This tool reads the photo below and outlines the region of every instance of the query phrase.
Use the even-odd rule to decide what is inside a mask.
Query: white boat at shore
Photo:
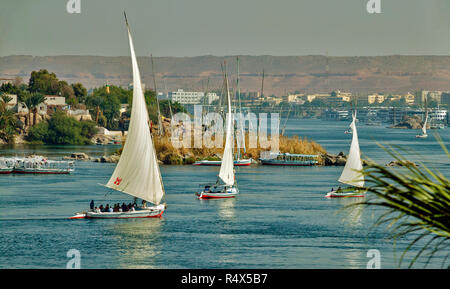
[[[31,158],[15,158],[14,165],[13,173],[22,174],[71,174],[74,170],[74,161],[63,161],[49,160],[43,157],[36,157]]]
[[[193,165],[200,166],[221,166],[222,162],[221,160],[202,160],[194,163],[193,164]],[[252,164],[252,160],[251,158],[249,159],[237,159],[232,162],[234,162],[234,166],[249,166]]]
[[[360,172],[363,167],[360,155],[360,150],[356,126],[356,112],[352,114],[353,120],[351,124],[350,123],[350,128],[352,132],[352,140],[346,164],[338,181],[345,184],[358,188],[364,187],[364,177]],[[337,190],[332,189],[325,197],[330,198],[355,197],[364,197],[364,192],[349,192],[348,189],[339,189]]]
[[[0,174],[8,174],[12,173],[14,168],[14,164],[12,160],[11,162],[11,159],[4,158],[0,158]]]
[[[131,54],[133,77],[133,102],[127,139],[124,146],[120,159],[113,173],[108,182],[105,186],[109,188],[143,200],[142,207],[133,208],[128,211],[106,212],[102,212],[98,209],[80,213],[77,213],[69,219],[116,219],[139,218],[152,218],[161,217],[166,208],[165,203],[161,203],[165,193],[150,130],[148,113],[141,82],[139,69],[135,53],[129,26],[125,15],[126,27],[127,25],[129,43]],[[151,203],[151,206],[147,206],[147,202]]]

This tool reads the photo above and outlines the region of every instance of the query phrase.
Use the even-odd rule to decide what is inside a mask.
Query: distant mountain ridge
[[[244,56],[240,56],[241,91],[261,91],[262,70],[265,74],[264,85],[264,94],[281,96],[298,91],[303,93],[328,92],[337,89],[358,94],[375,92],[400,93],[422,89],[431,90],[450,90],[450,56],[406,56],[398,55],[384,56],[328,57],[319,55],[299,56]],[[20,75],[27,82],[32,70],[46,69],[56,74],[59,79],[68,81],[70,83],[80,82],[89,88],[101,86],[107,83],[126,87],[131,81],[131,62],[128,56],[109,57],[99,56],[48,56],[38,57],[17,55],[0,57],[0,78],[13,78]],[[157,76],[158,91],[174,90],[180,88],[187,90],[206,90],[209,77],[209,89],[220,89],[222,81],[221,63],[226,60],[230,80],[235,81],[236,69],[236,56],[215,56],[208,55],[195,57],[154,57],[155,69]],[[153,87],[150,57],[139,57],[138,60],[143,81],[149,89]]]

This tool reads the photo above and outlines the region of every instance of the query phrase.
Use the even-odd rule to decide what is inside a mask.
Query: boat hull
[[[324,197],[329,198],[340,198],[357,197],[363,197],[366,195],[362,193],[342,193],[330,192]]]
[[[426,138],[429,136],[427,135],[416,135],[416,138]]]
[[[0,174],[10,174],[14,171],[13,170],[12,168],[0,168]]]
[[[68,219],[119,219],[142,218],[161,218],[165,210],[165,205],[159,205],[159,206],[148,208],[143,209],[139,209],[135,211],[123,212],[101,212],[99,213],[91,211],[82,213],[78,213]]]
[[[231,198],[235,198],[238,194],[239,192],[237,188],[233,188],[223,191],[215,192],[211,191],[207,191],[203,190],[202,192],[197,192],[195,193],[198,198],[201,199],[218,199]]]
[[[214,161],[202,160],[204,161],[199,161],[194,163],[193,165],[200,166],[221,166],[222,161]],[[252,160],[250,159],[243,159],[239,160],[235,160],[234,162],[234,166],[250,166],[252,162]]]
[[[18,174],[69,174],[74,170],[57,170],[39,169],[15,169],[11,172]]]
[[[261,164],[263,165],[280,166],[314,166],[318,163],[316,162],[308,162],[310,161],[304,162],[289,161],[273,160],[261,160]]]

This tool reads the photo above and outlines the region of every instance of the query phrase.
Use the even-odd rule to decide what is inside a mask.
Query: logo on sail
[[[115,181],[114,182],[115,185],[120,185],[120,184],[122,180],[121,178],[117,177]]]

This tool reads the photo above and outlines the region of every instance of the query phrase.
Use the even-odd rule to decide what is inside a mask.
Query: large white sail
[[[132,39],[129,28],[127,23],[128,32],[131,55],[133,75],[133,99],[131,115],[126,143],[125,144],[119,162],[116,167],[114,172],[106,185],[108,187],[142,199],[157,205],[160,203],[164,195],[164,190],[150,130],[148,123],[149,119],[146,105],[141,83],[140,74],[137,62]]]
[[[233,144],[232,122],[231,103],[230,95],[228,85],[228,80],[225,73],[226,91],[227,91],[228,105],[228,110],[227,121],[226,138],[225,147],[222,159],[221,168],[220,167],[219,177],[224,183],[225,185],[232,186],[234,183],[234,164],[232,148]]]
[[[364,187],[364,179],[363,175],[359,171],[363,168],[361,159],[360,154],[360,150],[357,132],[356,125],[356,115],[357,114],[353,115],[353,120],[350,126],[353,134],[350,149],[345,167],[339,179],[339,182],[353,186],[358,187]]]

